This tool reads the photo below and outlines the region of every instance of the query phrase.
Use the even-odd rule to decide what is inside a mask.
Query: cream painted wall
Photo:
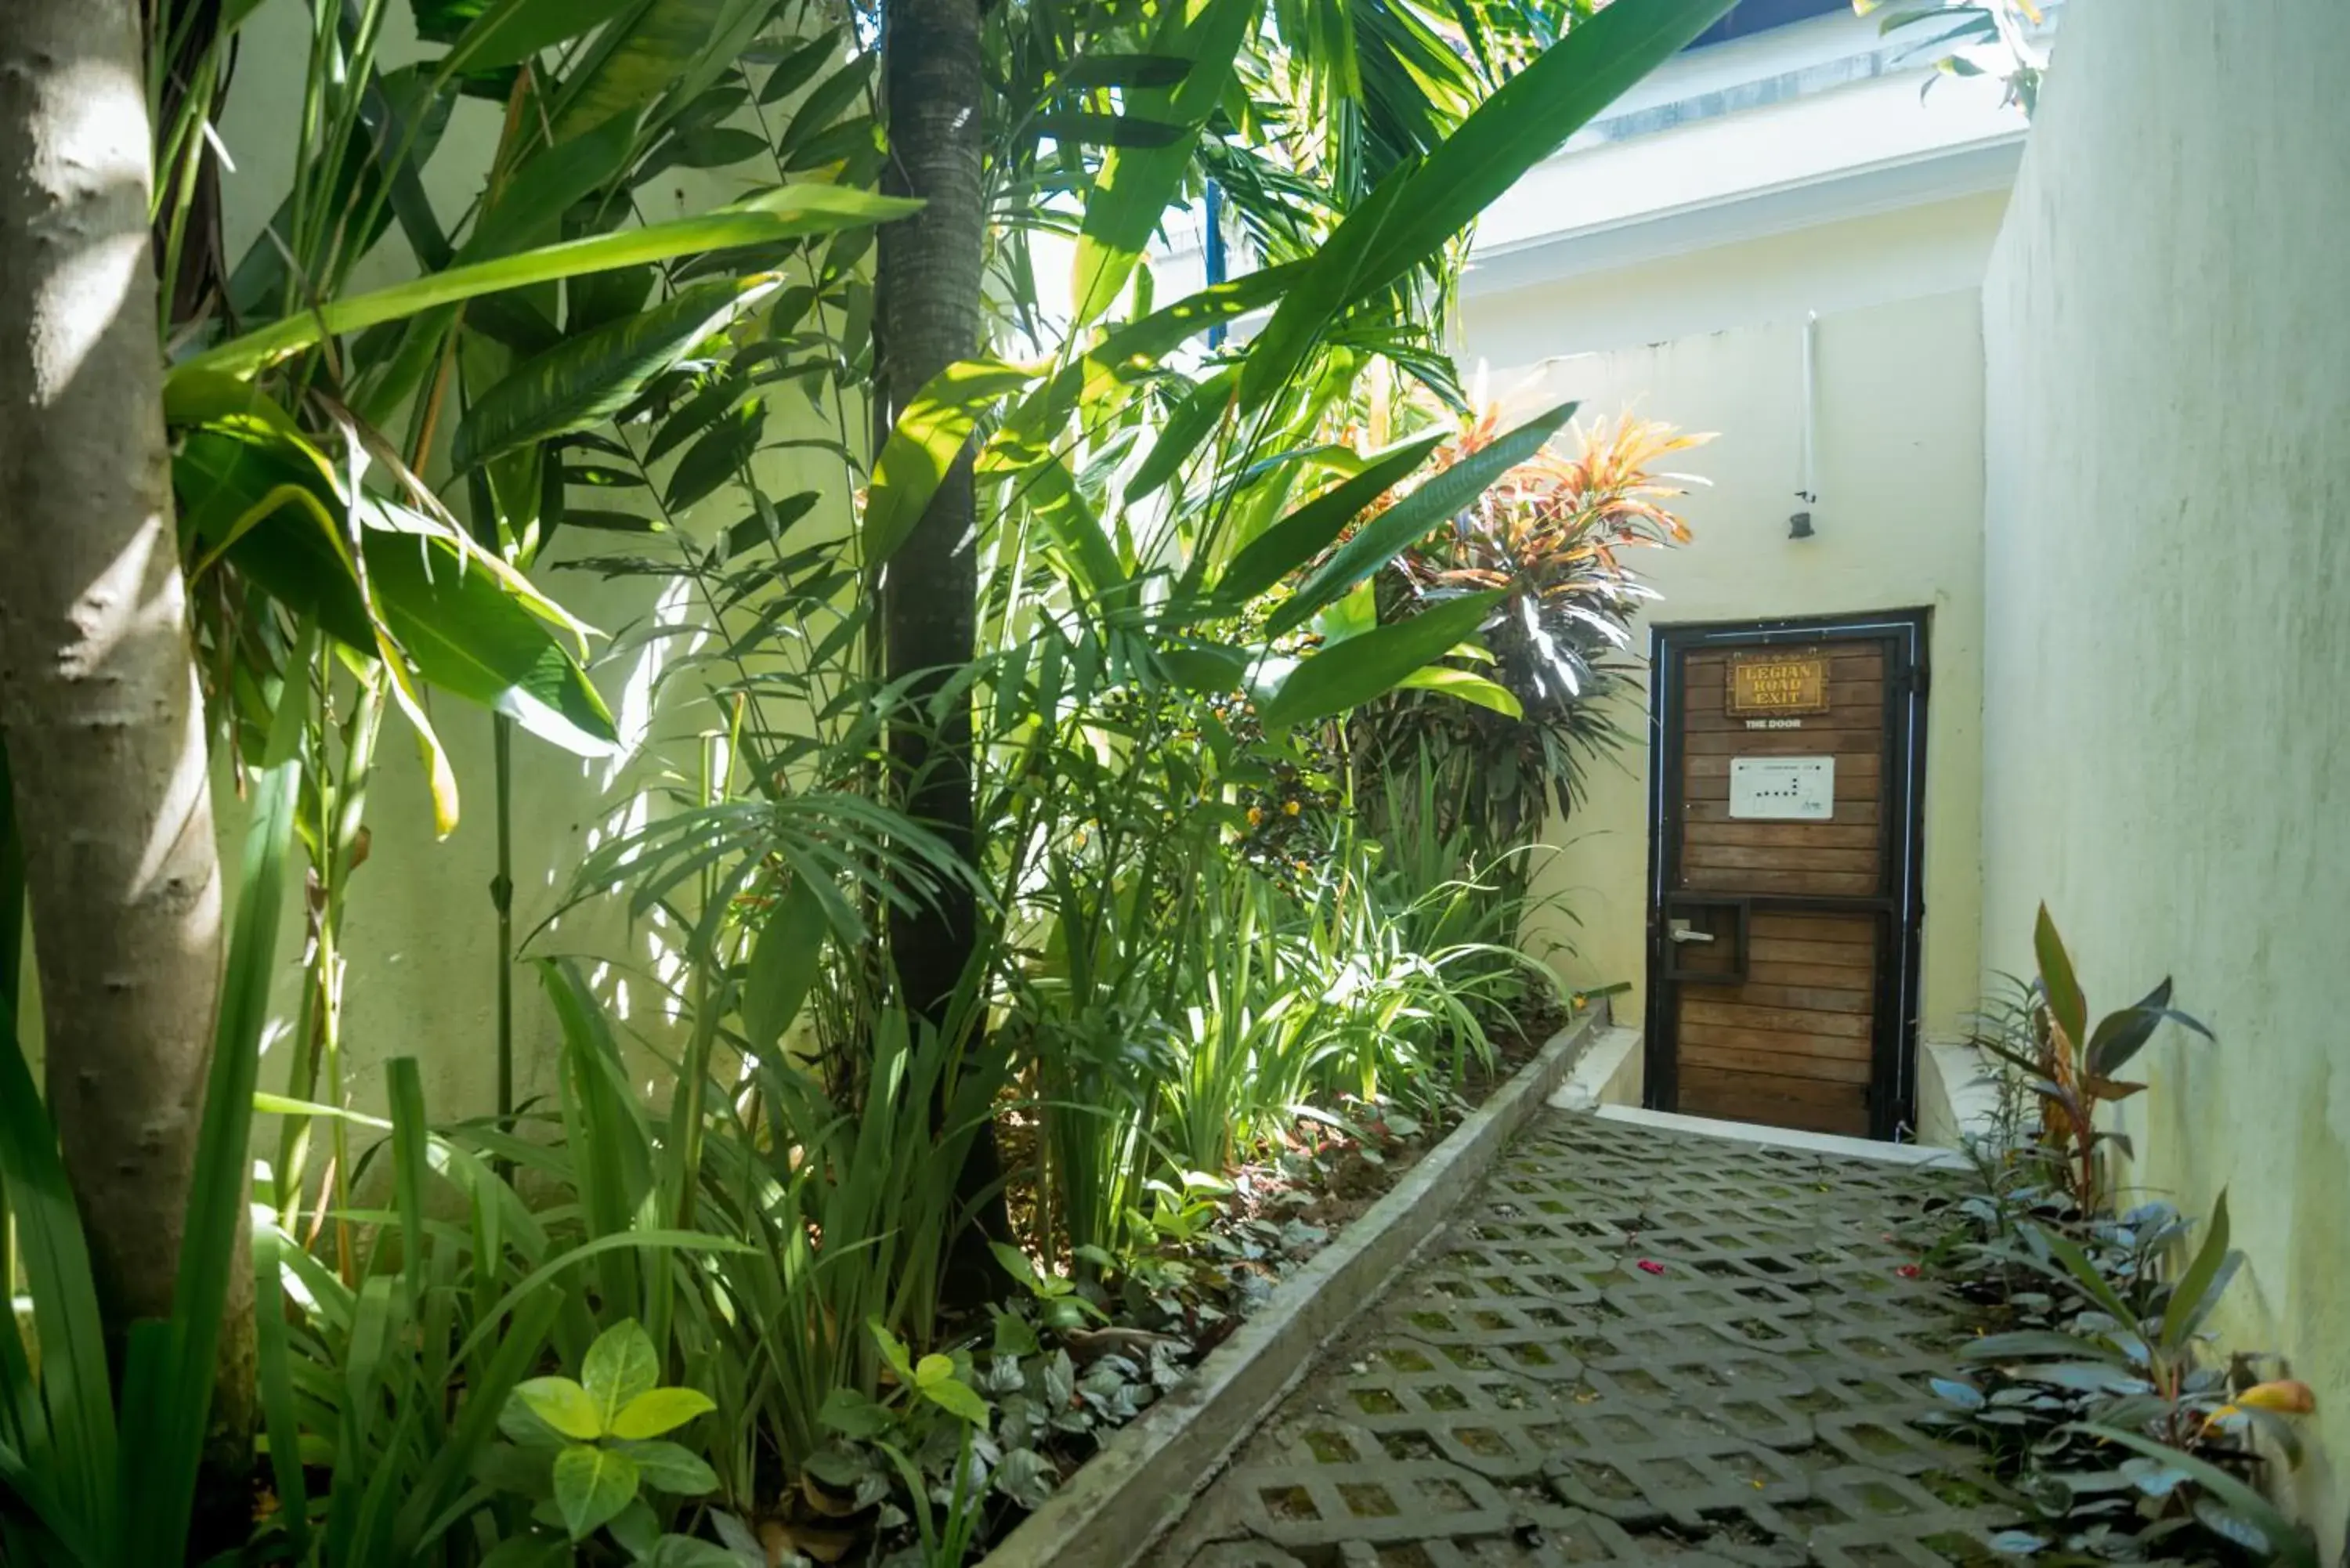
[[[2336,1557],[2350,1501],[2350,1071],[2340,989],[2350,948],[2350,10],[2334,0],[2264,0],[2219,8],[2189,0],[2074,0],[1985,296],[1989,428],[1985,947],[1991,964],[2022,969],[2034,906],[2045,898],[2074,951],[2095,1007],[2113,1007],[2171,971],[2181,1004],[2211,1024],[2218,1044],[2160,1039],[2144,1057],[2154,1087],[2129,1107],[2142,1189],[2205,1215],[2223,1188],[2248,1264],[2217,1327],[2230,1347],[2281,1350],[2318,1392],[2317,1450],[2288,1489]]]
[[[1492,373],[1492,390],[1518,400],[1580,396],[1588,413],[1628,409],[1718,437],[1677,464],[1711,480],[1685,506],[1696,540],[1685,549],[1645,554],[1636,565],[1664,597],[1651,613],[1659,622],[1743,619],[1926,607],[1932,610],[1926,830],[1923,1025],[1930,1033],[1953,1033],[1974,1002],[1978,957],[1981,575],[1981,355],[1978,295],[1970,289],[1823,315],[1818,328],[1819,462],[1814,538],[1794,542],[1786,535],[1799,473],[1802,317]],[[1586,807],[1566,823],[1553,822],[1538,888],[1559,897],[1528,933],[1535,945],[1571,944],[1559,967],[1576,984],[1644,981],[1648,748],[1638,743],[1595,769]],[[1512,327],[1470,336],[1470,349],[1492,360],[1544,338]],[[1619,1005],[1619,1017],[1638,1018],[1638,994]],[[1641,734],[1646,711],[1628,711],[1627,724]]]
[[[1520,365],[1541,357],[1627,348],[1756,323],[1801,317],[1806,310],[1842,310],[1979,286],[2004,208],[2005,192],[1997,192],[1816,225],[1507,292],[1482,293],[1471,276],[1460,305],[1463,337],[1471,354],[1489,357],[1497,364]]]
[[[463,818],[451,838],[436,843],[424,774],[410,732],[396,714],[386,718],[369,807],[372,856],[353,879],[347,915],[346,1048],[349,1081],[363,1104],[381,1105],[383,1064],[400,1054],[418,1056],[434,1116],[484,1115],[494,1107],[497,953],[489,886],[495,867],[491,716],[465,702],[440,698],[431,711],[463,790]],[[599,639],[594,676],[621,725],[628,750],[621,758],[587,762],[520,732],[515,741],[515,917],[518,942],[556,911],[581,857],[671,771],[690,775],[708,709],[649,698],[654,664]],[[239,68],[220,132],[235,170],[223,184],[227,253],[233,264],[262,229],[292,182],[307,26],[297,0],[267,0],[242,34]],[[672,943],[657,924],[629,921],[616,899],[580,907],[523,950],[581,959],[624,1033],[661,1049],[674,1037],[659,981]],[[559,539],[533,576],[568,608],[609,637],[622,637],[660,609],[642,578],[613,584],[559,565],[572,556],[657,547],[631,536],[576,534]],[[499,129],[497,105],[463,99],[422,179],[444,223],[453,224],[477,192]],[[525,1096],[550,1089],[560,1035],[533,970],[515,973],[516,1081]],[[795,450],[763,454],[760,470],[775,495],[815,488],[828,499],[797,531],[847,527],[846,487],[837,462]],[[639,200],[649,221],[704,211],[741,193],[722,178],[677,171],[645,190]],[[380,286],[413,274],[414,263],[395,233],[354,270],[353,289]],[[296,1017],[301,913],[289,903],[275,1014],[283,1022]],[[406,5],[390,8],[383,57],[394,63],[418,53]],[[699,506],[690,524],[723,526],[749,509],[731,486]],[[262,1066],[265,1087],[281,1083],[281,1034]],[[234,836],[236,812],[227,805],[224,823]]]

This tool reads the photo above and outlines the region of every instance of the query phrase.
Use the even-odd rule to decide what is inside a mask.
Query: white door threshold
[[[1612,1121],[1773,1147],[1908,1167],[1967,1168],[1967,1160],[1959,1150],[1927,1145],[1894,1143],[1651,1110],[1640,1106],[1602,1104],[1590,1113]]]

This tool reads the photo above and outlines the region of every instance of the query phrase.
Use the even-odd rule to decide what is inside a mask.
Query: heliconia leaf
[[[1283,728],[1345,712],[1393,689],[1406,675],[1440,658],[1471,637],[1503,595],[1490,591],[1450,600],[1403,621],[1381,627],[1351,639],[1339,647],[1301,659],[1272,699],[1259,705],[1259,716],[1267,728]]]
[[[1440,433],[1411,439],[1369,460],[1361,471],[1292,511],[1237,552],[1219,578],[1212,597],[1226,610],[1235,609],[1289,575],[1329,545],[1367,506],[1418,469],[1442,441]]]
[[[481,561],[465,558],[448,539],[433,535],[370,528],[364,533],[369,582],[383,625],[428,684],[509,716],[536,735],[581,755],[607,755],[618,740],[618,731],[600,696],[551,628]]]
[[[876,462],[862,524],[864,555],[868,567],[881,566],[904,543],[976,427],[980,413],[989,405],[1035,381],[1036,369],[980,358],[949,366],[919,390],[891,430]]]
[[[1513,469],[1534,457],[1575,413],[1577,403],[1569,401],[1552,408],[1453,463],[1363,525],[1307,578],[1268,622],[1271,635],[1280,636],[1368,576],[1398,554],[1451,520]]]
[[[758,244],[902,217],[919,210],[920,202],[829,185],[784,186],[714,213],[543,246],[518,254],[452,267],[380,290],[325,303],[222,344],[175,366],[172,377],[197,369],[244,375],[320,340],[486,294],[708,251]]]
[[[525,362],[485,391],[459,424],[451,456],[453,465],[463,470],[510,449],[598,424],[634,400],[649,381],[670,368],[682,354],[776,291],[782,281],[769,274],[744,279],[719,279],[690,286],[660,306],[565,341],[561,346]]]
[[[1523,718],[1523,708],[1519,699],[1506,688],[1487,678],[1449,666],[1430,665],[1411,672],[1398,681],[1397,688],[1430,691],[1477,705],[1515,720]]]
[[[2044,904],[2041,905],[2035,922],[2033,943],[2041,984],[2053,1019],[2064,1032],[2072,1050],[2081,1050],[2087,1041],[2087,1005],[2067,951]]]
[[[2308,1384],[2293,1378],[2261,1382],[2234,1396],[2232,1402],[2241,1407],[2283,1414],[2303,1415],[2314,1413],[2316,1408],[2315,1395]]]
[[[574,1542],[583,1539],[622,1511],[636,1497],[641,1478],[634,1461],[615,1449],[581,1444],[565,1447],[555,1458],[553,1475],[556,1506],[567,1529]]]
[[[1195,5],[1169,5],[1149,52],[1190,62],[1183,78],[1164,88],[1134,88],[1122,95],[1125,112],[1180,128],[1183,133],[1164,145],[1146,148],[1113,147],[1106,155],[1085,207],[1073,271],[1073,329],[1091,323],[1107,311],[1121,292],[1180,187],[1197,132],[1222,99],[1240,44],[1259,7],[1254,0],[1202,0]]]
[[[2200,1247],[2176,1283],[2166,1310],[2161,1340],[2166,1350],[2176,1351],[2183,1347],[2215,1306],[2234,1270],[2230,1263],[2230,1227],[2226,1189],[2220,1191]]]
[[[590,31],[634,4],[636,0],[494,0],[466,29],[436,67],[444,81],[463,73],[494,70],[523,63],[545,49]]]
[[[1293,376],[1331,322],[1350,306],[1379,293],[1443,246],[1617,98],[1683,47],[1730,8],[1732,0],[1616,0],[1592,16],[1577,20],[1565,36],[1485,99],[1421,161],[1399,167],[1336,230],[1313,263],[1317,278],[1291,291],[1253,342],[1240,395],[1243,408],[1258,408]]]

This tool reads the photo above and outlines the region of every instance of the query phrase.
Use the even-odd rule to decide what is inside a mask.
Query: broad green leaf
[[[1512,719],[1523,718],[1523,703],[1508,689],[1482,676],[1448,666],[1430,665],[1409,674],[1396,683],[1399,688],[1431,691],[1493,711]]]
[[[1570,401],[1553,408],[1444,469],[1365,524],[1330,556],[1269,619],[1269,632],[1276,637],[1292,628],[1466,508],[1512,469],[1533,458],[1575,411],[1576,403]]]
[[[1258,408],[1291,378],[1332,321],[1350,306],[1375,296],[1444,245],[1617,98],[1683,47],[1730,8],[1732,0],[1616,0],[1594,16],[1577,20],[1565,36],[1485,99],[1422,161],[1399,166],[1335,232],[1314,263],[1318,276],[1291,291],[1253,344],[1240,394],[1243,407]]]
[[[641,1477],[634,1461],[614,1449],[576,1444],[563,1449],[556,1458],[553,1472],[556,1507],[573,1541],[582,1540],[619,1513],[637,1495]]]
[[[820,1425],[856,1440],[869,1440],[888,1432],[895,1418],[888,1408],[868,1397],[854,1389],[835,1387],[827,1393],[817,1417]]]
[[[2083,1050],[2087,1041],[2087,1005],[2067,951],[2044,904],[2041,905],[2035,922],[2033,943],[2039,975],[2051,1015],[2064,1033],[2071,1050]]]
[[[920,1385],[920,1391],[923,1397],[965,1423],[983,1430],[989,1426],[990,1409],[977,1393],[951,1376]]]
[[[600,1432],[612,1433],[620,1411],[656,1387],[660,1374],[659,1356],[650,1334],[633,1318],[615,1324],[598,1336],[584,1358],[580,1381],[591,1401]]]
[[[918,1387],[927,1389],[941,1382],[952,1380],[954,1375],[952,1358],[940,1354],[933,1353],[923,1355],[915,1366],[915,1383]]]
[[[516,447],[597,425],[633,401],[650,379],[669,369],[681,355],[780,287],[779,279],[762,275],[752,278],[714,280],[691,286],[651,310],[596,328],[525,363],[484,392],[459,423],[452,452],[452,463],[461,470]]]
[[[862,524],[864,553],[868,568],[882,565],[904,543],[974,431],[980,413],[989,405],[1035,380],[1036,369],[982,358],[949,366],[917,392],[888,437],[875,466]]]
[[[911,1385],[915,1376],[908,1347],[877,1319],[868,1321],[868,1329],[882,1355],[885,1363],[897,1376],[901,1384]]]
[[[821,899],[805,877],[795,876],[789,889],[770,911],[753,945],[743,992],[742,1014],[748,1046],[753,1055],[770,1055],[798,1012],[816,979],[829,923]]]
[[[1488,591],[1446,601],[1403,621],[1364,633],[1337,647],[1301,660],[1271,700],[1260,705],[1260,717],[1267,728],[1282,728],[1343,713],[1393,689],[1405,676],[1443,656],[1472,635],[1503,595]]]
[[[496,0],[467,28],[437,67],[442,80],[452,79],[461,73],[493,70],[522,63],[545,49],[593,29],[635,4],[637,0]]]
[[[428,684],[510,717],[534,734],[583,756],[607,755],[618,741],[617,728],[599,694],[549,626],[480,560],[468,557],[442,535],[370,529],[363,536],[370,587],[384,626]]]
[[[680,1387],[656,1387],[638,1396],[623,1407],[609,1425],[609,1435],[622,1439],[645,1439],[658,1438],[716,1408],[712,1399],[697,1390]]]
[[[383,289],[326,303],[233,339],[184,361],[171,373],[174,378],[193,369],[243,376],[317,342],[323,337],[339,335],[483,295],[712,250],[761,244],[864,223],[891,221],[919,210],[920,202],[826,185],[785,186],[715,213],[552,244],[518,254],[452,267]]]
[[[564,1376],[543,1376],[525,1381],[515,1387],[514,1396],[545,1424],[561,1436],[582,1441],[590,1441],[603,1435],[607,1428],[604,1417],[588,1390],[577,1382]]]
[[[1419,468],[1442,440],[1440,433],[1412,439],[1372,459],[1363,470],[1295,509],[1237,552],[1218,580],[1213,597],[1228,614],[1266,590],[1328,545],[1364,509]],[[1301,622],[1311,610],[1296,617]]]
[[[1136,87],[1122,94],[1125,113],[1178,128],[1180,134],[1164,145],[1144,148],[1113,147],[1106,155],[1085,204],[1073,273],[1073,330],[1097,320],[1117,300],[1180,188],[1198,132],[1224,96],[1238,48],[1259,8],[1257,0],[1200,0],[1194,5],[1168,5],[1149,52],[1191,62],[1182,78],[1164,88]]]

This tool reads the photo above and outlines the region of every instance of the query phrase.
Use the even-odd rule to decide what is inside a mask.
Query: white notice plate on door
[[[1833,819],[1835,759],[1831,756],[1743,756],[1731,759],[1729,815],[1731,819],[1825,821]]]

